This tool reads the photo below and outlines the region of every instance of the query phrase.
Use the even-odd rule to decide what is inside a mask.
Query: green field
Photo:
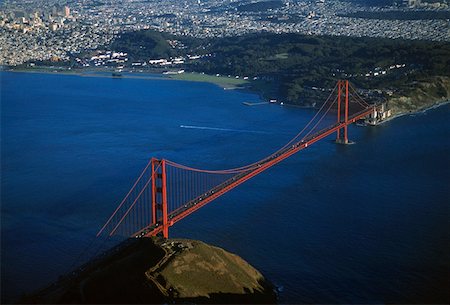
[[[217,85],[225,89],[233,89],[240,88],[248,84],[250,82],[241,78],[230,77],[224,76],[218,76],[199,73],[181,73],[183,74],[170,75],[169,77],[172,79],[187,81],[206,82],[212,83]]]

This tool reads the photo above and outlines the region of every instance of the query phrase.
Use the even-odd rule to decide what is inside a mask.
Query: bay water
[[[151,157],[164,158],[193,167],[209,169],[224,169],[252,163],[273,152],[290,140],[312,117],[314,110],[274,105],[244,106],[242,102],[259,102],[259,97],[253,93],[223,89],[212,84],[158,79],[133,79],[50,74],[1,72],[1,303],[13,302],[23,294],[45,286],[70,268],[89,243],[132,185],[134,180]],[[258,269],[278,287],[280,303],[449,303],[450,271],[450,105],[425,112],[401,117],[376,127],[349,127],[350,138],[357,144],[345,146],[333,144],[331,137],[309,147],[233,190],[175,225],[170,231],[171,237],[198,239],[236,253]]]

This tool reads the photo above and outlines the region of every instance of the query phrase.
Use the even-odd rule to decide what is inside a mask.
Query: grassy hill
[[[204,303],[272,303],[277,300],[271,284],[267,282],[259,272],[239,257],[224,250],[198,241],[186,240],[169,240],[145,238],[128,240],[123,244],[67,275],[62,277],[59,281],[42,290],[24,297],[19,303],[26,304],[97,304],[101,303],[118,304],[148,304],[181,302]]]
[[[230,303],[266,303],[275,301],[271,287],[260,273],[241,258],[220,248],[211,246],[199,241],[183,240],[166,241],[165,248],[169,252],[170,260],[147,273],[149,277],[157,284],[164,293],[183,302]]]

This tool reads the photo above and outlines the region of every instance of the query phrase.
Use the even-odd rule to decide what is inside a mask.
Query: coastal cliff
[[[443,103],[450,100],[450,77],[442,76],[437,76],[424,80],[415,82],[402,90],[403,94],[399,94],[388,99],[389,110],[391,109],[393,115],[398,115],[420,111]]]
[[[82,303],[86,304],[105,303],[119,304],[156,303],[184,303],[188,302],[201,303],[276,303],[276,297],[273,287],[258,271],[238,256],[217,247],[211,246],[199,241],[176,239],[167,240],[152,238],[129,239],[130,240],[61,279],[45,289],[24,297],[19,303],[49,304]]]

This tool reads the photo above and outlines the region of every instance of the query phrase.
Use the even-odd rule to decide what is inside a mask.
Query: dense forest
[[[360,38],[325,36],[309,36],[297,34],[283,34],[261,33],[235,37],[206,39],[202,40],[186,37],[175,37],[151,31],[142,31],[123,35],[113,43],[113,48],[128,52],[133,59],[146,59],[158,57],[167,58],[180,54],[211,53],[211,57],[185,65],[187,70],[215,74],[255,77],[270,79],[278,96],[292,103],[308,103],[317,92],[310,91],[312,87],[330,87],[339,78],[349,79],[360,88],[397,88],[415,81],[432,76],[450,76],[450,44],[442,42],[400,40],[373,38]],[[184,47],[179,50],[168,45],[167,39],[178,39]]]

